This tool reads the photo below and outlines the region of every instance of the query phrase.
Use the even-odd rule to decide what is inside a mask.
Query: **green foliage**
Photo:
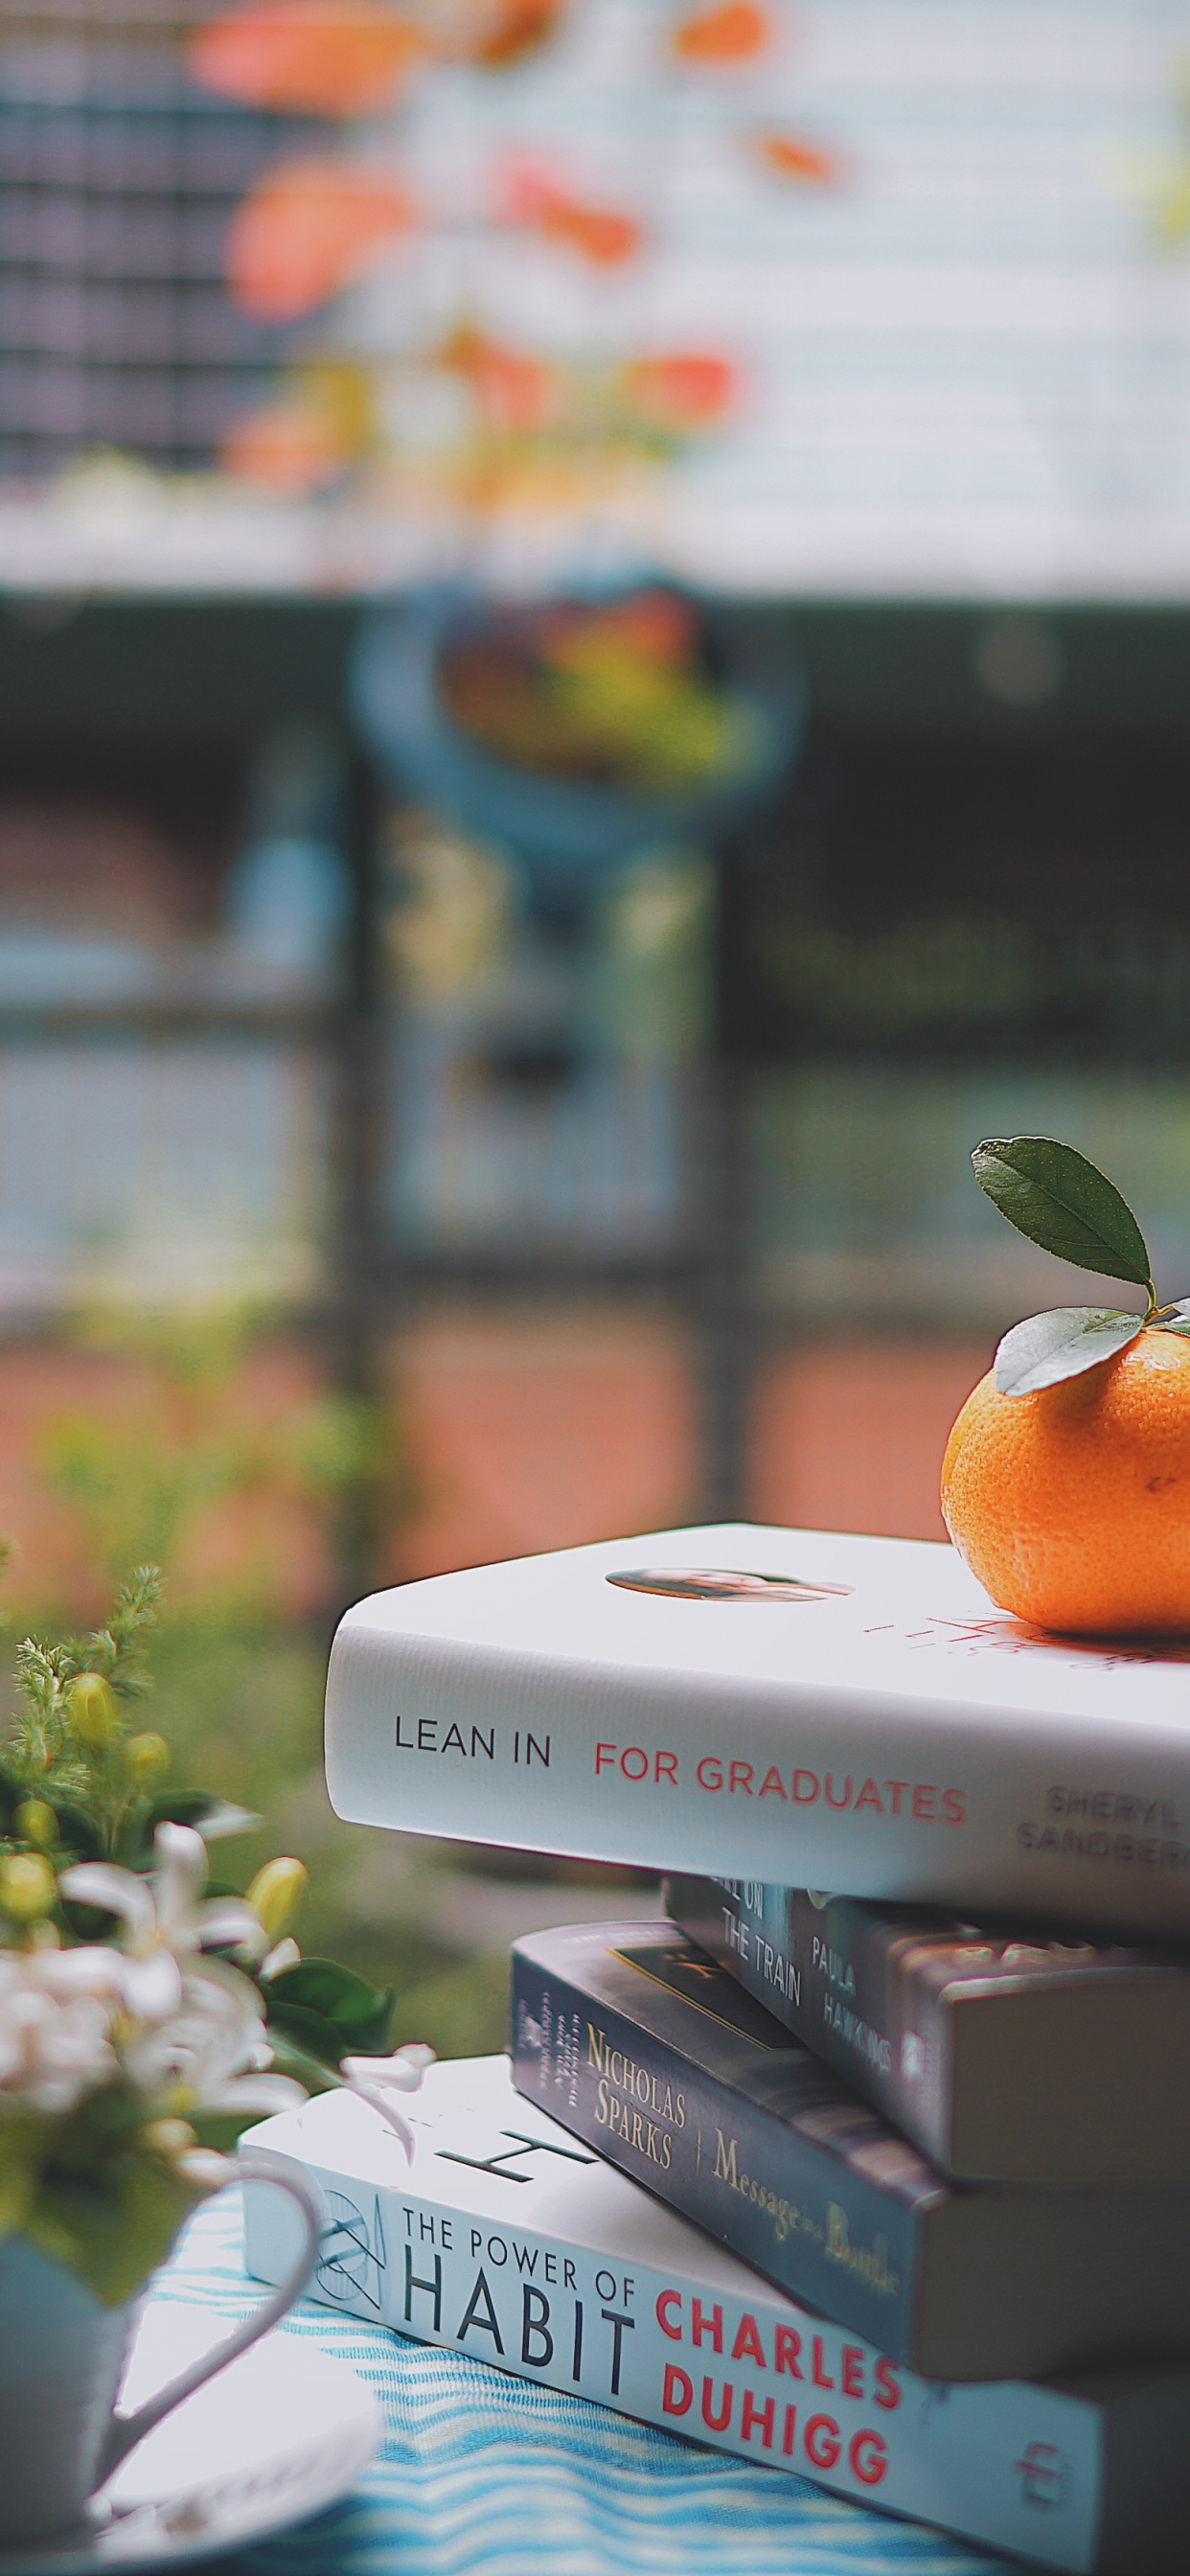
[[[270,1422],[238,1416],[234,1402],[240,1371],[272,1318],[267,1309],[243,1302],[186,1316],[97,1312],[78,1320],[74,1338],[83,1350],[141,1363],[141,1382],[129,1389],[117,1415],[88,1404],[63,1409],[46,1434],[42,1459],[49,1486],[73,1506],[93,1557],[109,1584],[131,1563],[150,1561],[176,1569],[188,1543],[221,1504],[257,1497],[280,1503],[326,1504],[369,1484],[398,1487],[400,1463],[378,1408],[352,1396],[310,1395]],[[265,1547],[240,1562],[234,1588],[242,1605],[268,1598],[272,1575]]]
[[[1062,1308],[1025,1319],[1002,1338],[996,1354],[995,1379],[998,1392],[1013,1397],[1033,1393],[1089,1371],[1116,1356],[1146,1328],[1190,1335],[1190,1299],[1158,1308],[1147,1246],[1135,1217],[1120,1193],[1084,1155],[1055,1139],[1029,1136],[982,1142],[971,1155],[978,1184],[1011,1224],[1031,1241],[1073,1265],[1145,1288],[1147,1304],[1143,1315],[1107,1308]]]
[[[1080,1268],[1142,1286],[1155,1306],[1149,1255],[1137,1221],[1121,1195],[1097,1168],[1073,1148],[1049,1138],[1021,1137],[1005,1140],[984,1140],[971,1156],[979,1185],[1011,1224],[1043,1249]]]
[[[89,2285],[104,2305],[119,2306],[133,2296],[167,2255],[186,2216],[204,2195],[204,2187],[186,2178],[175,2158],[155,2143],[143,2100],[123,2082],[92,2092],[66,2120],[41,2112],[22,2113],[4,2120],[4,2157],[0,2169],[0,2239],[18,2232]]]
[[[389,2046],[395,1997],[391,1988],[377,1989],[353,1970],[329,1959],[306,1958],[267,1980],[268,2024],[324,2066],[337,2067],[343,2056],[384,2054]]]
[[[163,1596],[159,1569],[142,1566],[120,1591],[105,1627],[89,1636],[45,1644],[27,1638],[17,1652],[17,1682],[23,1699],[0,1775],[0,1857],[35,1850],[39,1870],[60,1871],[79,1858],[101,1858],[142,1873],[153,1868],[155,1829],[165,1820],[188,1825],[209,1841],[252,1833],[260,1816],[215,1791],[183,1790],[155,1797],[133,1757],[143,1737],[129,1733],[131,1715],[152,1687],[146,1644]],[[322,1958],[296,1961],[258,1979],[271,2039],[285,2043],[285,2070],[307,2081],[306,2065],[313,2071],[313,2090],[327,2083],[344,2055],[383,2054],[389,2045],[394,1999],[391,1987],[378,1987],[356,1970]],[[110,1927],[105,1916],[92,1907],[58,1902],[58,1924],[77,1940],[105,1938]],[[94,1678],[106,1694],[101,1723],[97,1723],[93,1694],[80,1700],[80,1684]],[[49,1816],[54,1832],[29,1835],[36,1809]],[[241,1893],[223,1881],[221,1893]]]
[[[60,1862],[78,1856],[124,1858],[127,1845],[139,1842],[152,1804],[137,1760],[130,1757],[131,1719],[151,1688],[146,1641],[158,1615],[163,1583],[157,1567],[140,1566],[121,1588],[103,1628],[48,1644],[27,1636],[18,1647],[15,1670],[20,1702],[6,1752],[5,1775],[11,1786],[50,1810],[56,1820]],[[83,1688],[91,1680],[101,1686],[105,1722],[96,1725],[96,1693]],[[19,1823],[10,1800],[3,1831],[12,1840]]]

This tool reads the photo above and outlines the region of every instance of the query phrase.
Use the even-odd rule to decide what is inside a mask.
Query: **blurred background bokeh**
[[[179,1744],[176,1769],[261,1811],[268,1829],[236,1859],[293,1847],[314,1867],[302,1937],[400,1988],[398,2034],[462,2050],[499,2043],[507,1940],[517,1929],[623,1907],[616,1873],[337,1826],[320,1781],[321,1680],[335,1615],[366,1587],[482,1560],[714,1515],[938,1537],[937,1472],[947,1426],[1006,1323],[1063,1291],[973,1188],[967,1155],[983,1133],[1057,1132],[1104,1164],[1138,1207],[1166,1295],[1190,1284],[1190,23],[1176,0],[439,0],[0,0],[0,1532],[12,1535],[8,1633],[92,1620],[131,1564],[157,1558],[169,1575],[156,1722]]]

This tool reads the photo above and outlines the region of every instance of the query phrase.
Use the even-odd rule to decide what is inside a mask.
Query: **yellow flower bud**
[[[48,1862],[41,1854],[9,1854],[0,1859],[0,1909],[16,1922],[29,1925],[47,1914],[55,1901],[56,1879]]]
[[[165,2117],[147,2124],[141,2131],[141,2141],[154,2152],[172,2158],[188,2151],[197,2144],[196,2135],[189,2123],[181,2119]]]
[[[117,1726],[117,1705],[109,1684],[99,1674],[83,1673],[76,1677],[69,1689],[66,1700],[67,1713],[74,1733],[91,1750],[102,1750],[112,1741]]]
[[[21,1802],[12,1815],[14,1831],[21,1839],[32,1843],[43,1851],[53,1850],[59,1840],[59,1829],[53,1809],[43,1800],[30,1798]]]
[[[291,1857],[279,1857],[264,1865],[255,1875],[246,1891],[246,1901],[256,1913],[271,1944],[277,1941],[296,1911],[308,1882],[308,1874],[301,1861]]]
[[[140,1785],[147,1786],[167,1771],[171,1760],[170,1748],[160,1734],[147,1730],[127,1740],[124,1746],[125,1758],[132,1773]]]

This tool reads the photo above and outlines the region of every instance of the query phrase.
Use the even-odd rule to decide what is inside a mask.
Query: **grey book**
[[[971,2381],[1035,2376],[1120,2362],[1190,2359],[1190,2184],[1039,2186],[958,2183],[945,2177],[696,1947],[654,1922],[557,1929],[518,1941],[513,1947],[512,2068],[514,2085],[549,2115],[785,2291],[925,2377]]]
[[[1007,2182],[1190,2181],[1190,1963],[1174,1955],[977,1926],[941,1911],[834,1897],[782,1886],[687,1876],[666,1881],[667,1910],[682,1930],[950,2175]]]

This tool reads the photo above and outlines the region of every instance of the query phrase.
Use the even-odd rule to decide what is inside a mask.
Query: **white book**
[[[326,1769],[333,1806],[350,1821],[685,1872],[1049,1918],[1130,1935],[1190,1935],[1190,1643],[1095,1645],[1041,1635],[996,1609],[950,1546],[731,1524],[651,1534],[438,1576],[369,1597],[345,1614],[332,1648],[326,1711]]]
[[[772,2467],[796,2472],[856,2502],[928,2522],[1047,2566],[1102,2576],[1158,2576],[1184,2566],[1184,2447],[1190,2434],[1190,2371],[1145,2369],[1051,2383],[944,2384],[917,2379],[853,2334],[804,2311],[514,2092],[503,2057],[434,2065],[420,2095],[399,2105],[416,2135],[412,2162],[378,2113],[347,2091],[331,2092],[249,2131],[243,2145],[281,2168],[298,2164],[317,2187],[324,2215],[313,2295],[326,2305]],[[258,2279],[277,2282],[292,2258],[295,2218],[277,2193],[246,2185],[246,2265]]]

